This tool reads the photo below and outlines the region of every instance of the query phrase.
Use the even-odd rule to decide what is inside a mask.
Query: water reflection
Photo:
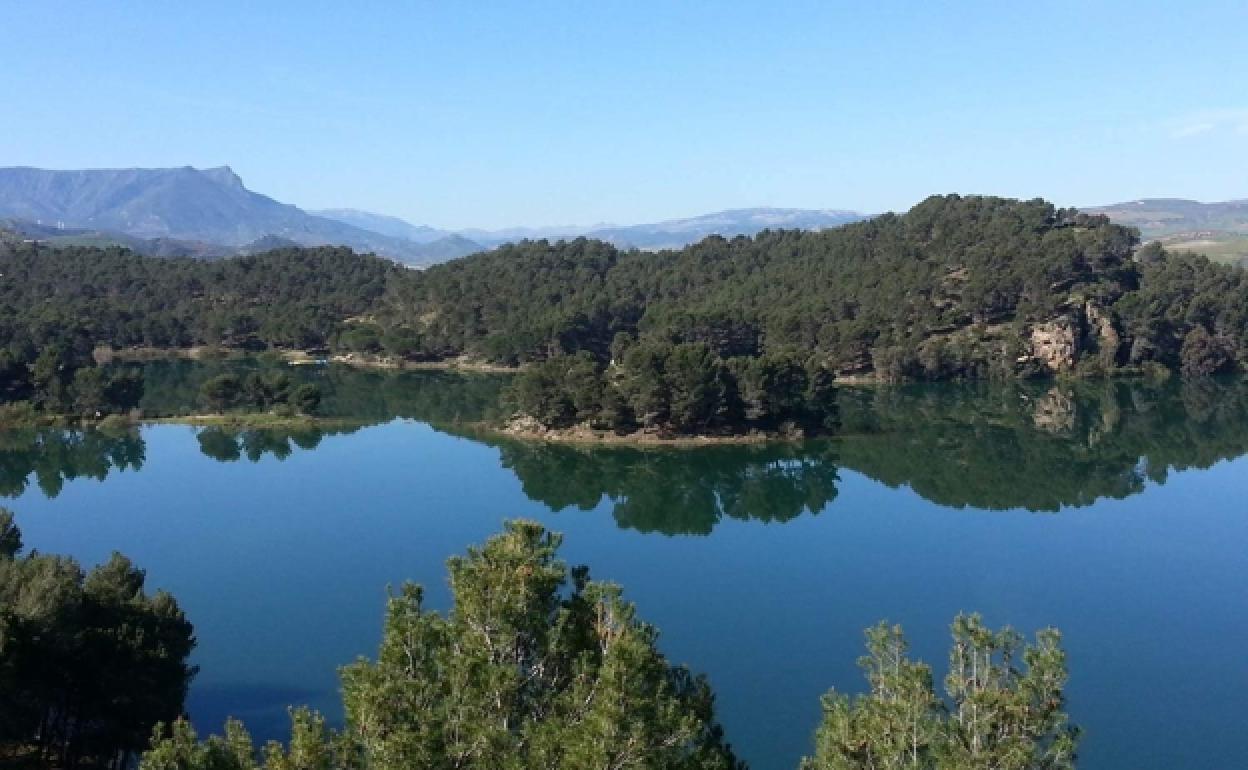
[[[0,432],[0,496],[15,497],[22,495],[27,489],[32,478],[45,497],[54,498],[59,494],[66,482],[83,477],[103,481],[113,470],[140,469],[145,459],[145,444],[138,430],[98,430],[24,429]]]
[[[611,501],[612,514],[620,527],[667,534],[708,534],[723,517],[781,522],[824,509],[837,495],[838,469],[832,445],[826,442],[797,445],[708,447],[694,450],[644,450],[624,448],[591,449],[513,441],[499,443],[502,465],[517,475],[527,496],[557,511],[573,507],[589,511],[605,498]]]
[[[1027,385],[951,385],[847,390],[841,394],[844,433],[831,441],[761,447],[717,447],[688,450],[589,449],[486,438],[499,448],[503,465],[517,475],[527,496],[557,511],[572,507],[590,509],[606,499],[619,526],[668,534],[707,534],[722,517],[780,522],[821,510],[835,498],[840,473],[850,469],[891,487],[908,487],[924,498],[943,506],[1048,511],[1087,506],[1102,498],[1123,498],[1142,492],[1147,483],[1164,484],[1170,472],[1207,466],[1248,453],[1248,384],[1236,381],[1160,386],[1134,382]]]
[[[320,412],[323,416],[347,419],[362,424],[382,423],[397,418],[409,418],[436,424],[451,425],[491,420],[498,417],[501,393],[508,380],[506,376],[481,374],[467,375],[441,371],[403,371],[367,370],[341,366],[310,366],[282,366],[281,370],[298,382],[316,384],[322,392]],[[252,361],[215,361],[201,362],[176,360],[151,362],[144,365],[145,394],[140,407],[148,415],[188,415],[200,411],[199,392],[204,382],[222,373],[270,369],[275,366]]]
[[[1248,453],[1248,382],[1234,381],[1154,385],[1141,382],[926,386],[843,390],[840,399],[844,429],[836,439],[796,444],[679,449],[593,448],[526,442],[476,432],[471,425],[497,416],[505,378],[430,372],[364,372],[339,366],[296,369],[296,376],[322,386],[326,414],[350,420],[346,427],[263,430],[200,429],[196,436],[202,454],[220,462],[285,458],[297,451],[314,451],[324,438],[402,417],[423,421],[440,430],[495,446],[502,465],[517,477],[526,496],[555,510],[590,510],[606,502],[619,527],[673,535],[707,534],[724,518],[782,522],[822,511],[835,500],[840,476],[849,469],[892,487],[908,486],[925,499],[945,506],[1050,511],[1139,494],[1148,483],[1163,484],[1171,471],[1204,467]],[[47,497],[54,497],[66,481],[78,478],[104,479],[112,470],[142,467],[146,447],[139,432],[33,430],[0,433],[0,495],[20,496],[32,480]],[[145,406],[150,412],[191,412],[200,383],[231,365],[164,362],[148,366]]]
[[[1147,482],[1163,484],[1171,471],[1205,467],[1248,452],[1248,384],[1238,381],[1185,383],[1160,387],[1132,382],[1031,386],[951,386],[853,391],[842,399],[846,435],[839,443],[842,464],[890,486],[909,486],[924,498],[946,506],[1049,511],[1089,505],[1101,498],[1122,498],[1139,493]]]
[[[330,431],[315,427],[307,427],[290,430],[264,429],[232,429],[217,427],[208,427],[199,431],[196,437],[201,451],[204,455],[220,462],[233,462],[245,458],[252,462],[258,462],[267,455],[279,460],[285,460],[297,449],[313,451],[326,435],[333,433],[349,433],[355,429],[345,429]]]

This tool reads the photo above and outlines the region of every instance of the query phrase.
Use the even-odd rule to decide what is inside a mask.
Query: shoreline
[[[238,414],[201,414],[155,417],[143,417],[133,421],[134,425],[185,425],[195,427],[219,427],[241,429],[277,429],[325,428],[329,429],[359,427],[370,424],[368,420],[336,417],[323,417],[303,415],[286,417],[267,413],[240,413]]]
[[[322,359],[313,359],[309,357],[301,357],[298,352],[292,351],[290,355],[284,354],[283,358],[288,363],[294,365],[319,363],[320,360],[360,368],[411,371],[429,370],[434,371],[454,371],[487,374],[513,374],[521,371],[522,367],[505,366],[463,357],[433,361],[411,361],[380,356],[370,356],[352,353],[331,355]]]
[[[563,429],[552,429],[519,426],[513,421],[509,423],[496,424],[481,422],[463,423],[459,427],[469,433],[532,443],[544,443],[578,447],[630,447],[646,449],[659,448],[689,449],[714,446],[734,446],[795,443],[822,437],[773,433],[753,432],[746,434],[706,435],[673,435],[669,436],[641,431],[625,434],[617,434],[608,430],[599,430],[580,426]]]
[[[715,446],[736,446],[795,443],[812,439],[806,436],[756,432],[736,435],[668,436],[640,431],[624,435],[581,427],[558,430],[540,429],[523,429],[504,424],[476,421],[455,424],[451,432],[456,434],[578,447],[614,447],[691,449]],[[59,415],[41,416],[35,420],[0,424],[0,432],[33,429],[127,430],[150,425],[180,425],[203,428],[214,427],[235,430],[326,430],[360,428],[372,425],[373,421],[347,417],[281,416],[270,413],[202,414],[147,416],[112,415],[102,418],[84,418]],[[432,427],[447,430],[448,426],[429,423]]]
[[[128,429],[149,425],[184,425],[198,427],[221,427],[239,429],[286,429],[319,428],[328,429],[362,427],[370,424],[369,420],[344,417],[324,417],[304,415],[282,416],[269,413],[239,413],[235,414],[203,414],[154,416],[110,415],[100,418],[94,418],[63,415],[40,415],[32,419],[26,419],[10,422],[0,422],[0,432],[20,430],[53,428],[66,429]]]
[[[525,370],[525,365],[512,366],[493,363],[463,355],[444,359],[417,361],[374,354],[356,353],[315,354],[306,350],[271,349],[264,351],[251,351],[235,348],[194,346],[185,348],[161,348],[139,347],[116,349],[97,347],[92,353],[97,363],[178,360],[200,361],[253,359],[272,356],[291,366],[337,364],[359,369],[398,371],[442,371],[485,374],[515,374]],[[1176,375],[1168,370],[1160,372],[1138,367],[1121,367],[1098,374],[1083,374],[1073,371],[1056,372],[1042,377],[1020,378],[1016,381],[1035,381],[1057,383],[1151,379],[1167,379]],[[835,386],[849,388],[869,388],[902,386],[916,384],[994,382],[991,378],[978,379],[916,380],[892,381],[873,373],[838,374],[832,379]]]
[[[499,365],[462,356],[434,361],[414,361],[370,354],[344,353],[316,355],[306,350],[284,350],[250,351],[234,348],[222,348],[206,346],[193,346],[186,348],[158,348],[140,347],[116,349],[97,347],[92,354],[97,363],[175,360],[209,361],[214,360],[238,360],[273,355],[289,365],[316,365],[332,363],[363,369],[457,371],[488,374],[514,374],[524,367]]]

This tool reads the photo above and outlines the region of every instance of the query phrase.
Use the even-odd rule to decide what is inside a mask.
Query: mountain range
[[[48,170],[24,167],[0,168],[0,226],[28,238],[84,245],[121,245],[143,254],[208,258],[253,252],[279,244],[341,245],[422,267],[520,240],[589,237],[626,249],[658,250],[683,247],[713,234],[725,236],[752,235],[766,229],[822,230],[866,218],[856,211],[837,209],[745,208],[643,224],[448,230],[353,208],[305,210],[248,189],[229,166],[199,169],[188,167],[158,169]],[[1208,203],[1179,199],[1150,199],[1091,207],[1085,211],[1107,214],[1116,223],[1138,227],[1145,238],[1159,240],[1173,250],[1199,251],[1224,262],[1248,261],[1248,200]]]
[[[633,225],[602,224],[586,226],[521,227],[494,230],[470,229],[455,232],[415,225],[400,219],[352,209],[319,210],[312,213],[366,229],[423,242],[458,236],[487,247],[525,240],[585,237],[608,242],[620,248],[636,248],[644,250],[679,248],[714,234],[725,236],[753,235],[765,229],[787,229],[820,230],[863,219],[864,215],[854,211],[831,209],[803,209],[759,207],[727,210],[688,218]]]
[[[739,209],[650,224],[450,231],[352,208],[307,211],[248,189],[230,167],[96,170],[47,170],[25,167],[0,168],[0,224],[26,237],[61,242],[96,245],[119,244],[148,255],[209,257],[252,252],[264,244],[343,245],[362,252],[372,252],[410,265],[425,266],[518,240],[585,236],[607,241],[621,247],[647,249],[677,248],[711,235],[751,235],[768,228],[824,229],[864,218],[853,211],[761,208]]]
[[[251,243],[271,235],[303,245],[344,245],[360,251],[372,252],[411,264],[425,264],[480,249],[458,237],[446,244],[439,238],[423,244],[315,215],[247,189],[230,167],[56,171],[18,167],[0,169],[0,217],[33,223],[33,227],[67,228],[105,238],[115,235],[124,246],[128,237],[148,241],[160,239],[209,244],[208,251],[221,255],[245,251]]]

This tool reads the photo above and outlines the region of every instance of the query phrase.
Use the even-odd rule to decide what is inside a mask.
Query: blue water
[[[1207,468],[1168,472],[1161,484],[1142,475],[1143,461],[1117,449],[1101,460],[1085,435],[1069,439],[1069,453],[1131,479],[1123,499],[1098,498],[1099,488],[1086,489],[1093,502],[1046,513],[935,503],[893,479],[888,486],[859,471],[902,436],[860,452],[851,441],[832,445],[805,475],[793,471],[803,454],[740,449],[618,454],[599,470],[592,451],[540,458],[541,451],[453,436],[416,421],[397,420],[347,434],[326,436],[313,448],[222,463],[202,453],[195,428],[165,425],[142,428],[143,466],[68,481],[52,499],[33,485],[11,501],[28,548],[67,553],[91,565],[120,549],[147,570],[149,586],[171,590],[196,626],[200,667],[187,707],[201,731],[218,730],[226,715],[242,717],[259,737],[281,737],[288,703],[306,703],[337,714],[336,667],[376,649],[386,586],[409,578],[428,586],[431,605],[447,605],[444,559],[496,532],[504,518],[531,517],[566,535],[563,557],[623,586],[644,617],[662,629],[661,646],[671,658],[709,676],[729,739],[754,768],[794,768],[819,718],[818,696],[832,686],[854,693],[864,686],[854,661],[862,652],[862,630],[883,618],[904,625],[916,655],[944,668],[950,620],[960,611],[981,611],[992,625],[1009,623],[1028,634],[1046,624],[1062,628],[1070,661],[1069,711],[1084,730],[1081,767],[1129,770],[1243,767],[1248,751],[1248,556],[1248,460],[1231,451]],[[789,480],[759,486],[760,499],[820,487],[811,509],[759,515],[746,496],[729,515],[726,486],[769,474]],[[718,511],[665,533],[629,522],[654,522],[661,510],[636,511],[648,494]],[[1003,454],[1051,434],[975,433]],[[592,481],[624,469],[628,499],[605,482],[599,499]],[[1022,467],[1001,470],[994,494],[1007,496]],[[920,453],[931,466],[968,461],[952,451]],[[723,476],[714,489],[680,487],[712,470]],[[982,478],[993,468],[952,467],[951,477]],[[552,506],[539,501],[561,492],[588,503]],[[544,476],[519,470],[541,460]]]

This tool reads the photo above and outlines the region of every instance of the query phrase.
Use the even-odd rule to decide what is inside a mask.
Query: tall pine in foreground
[[[183,722],[161,731],[143,761],[143,770],[273,770],[361,766],[375,770],[408,770],[416,768],[476,768],[494,770],[616,768],[729,769],[738,765],[714,717],[712,692],[704,679],[668,662],[656,648],[657,630],[640,620],[615,586],[590,580],[585,568],[570,568],[556,556],[562,538],[533,522],[514,521],[484,545],[448,562],[454,607],[445,615],[425,609],[421,588],[410,584],[390,598],[378,660],[352,663],[341,672],[346,723],[341,735],[332,735],[314,714],[292,711],[295,729],[289,752],[272,745],[260,765],[240,724],[227,725],[226,736],[201,743]]]
[[[945,687],[948,701],[936,695],[930,666],[907,658],[907,645],[900,627],[881,624],[867,631],[868,655],[859,660],[870,685],[870,693],[852,698],[833,691],[823,698],[824,718],[816,733],[816,755],[803,761],[802,770],[1074,770],[1077,733],[1063,710],[1066,664],[1058,630],[1043,629],[1031,645],[1009,627],[996,632],[986,627],[978,615],[960,615],[952,625],[953,641]]]

